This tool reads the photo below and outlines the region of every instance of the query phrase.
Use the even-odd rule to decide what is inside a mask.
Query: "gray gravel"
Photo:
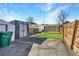
[[[29,43],[25,42],[27,43],[19,42],[13,42],[11,45],[3,48],[0,48],[0,56],[23,56],[28,55],[29,52],[32,46],[32,43]]]
[[[30,50],[32,47],[33,43],[35,43],[40,44],[44,42],[45,40],[41,38],[37,38],[27,37],[29,38],[26,37],[24,38],[18,39],[9,46],[1,48],[0,46],[0,56],[27,56],[29,54]]]

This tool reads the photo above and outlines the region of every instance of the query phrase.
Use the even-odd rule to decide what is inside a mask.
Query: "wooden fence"
[[[59,27],[58,25],[46,25],[44,29],[45,29],[46,32],[58,32],[59,30],[58,26]]]
[[[79,21],[78,20],[75,20],[74,22],[69,23],[59,27],[60,28],[60,34],[63,34],[65,43],[68,45],[68,48],[69,48],[74,51],[76,54],[79,55]],[[64,26],[64,29],[63,29]],[[63,32],[64,32],[64,35]],[[65,30],[63,31],[63,30]]]

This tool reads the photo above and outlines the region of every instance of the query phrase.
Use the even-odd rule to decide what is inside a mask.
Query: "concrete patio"
[[[55,40],[57,39],[48,39],[41,44],[33,44],[33,46],[29,54],[29,56],[70,56],[69,52],[68,52],[67,48],[63,42],[63,40],[62,39],[58,40],[59,39]]]

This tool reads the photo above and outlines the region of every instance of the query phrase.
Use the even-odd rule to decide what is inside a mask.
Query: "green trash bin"
[[[11,43],[12,32],[8,32],[7,35],[9,36],[8,39],[8,45],[12,44]]]
[[[0,46],[3,47],[10,45],[11,43],[12,32],[0,32]]]

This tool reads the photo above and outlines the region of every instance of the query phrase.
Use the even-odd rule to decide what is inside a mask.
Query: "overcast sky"
[[[8,3],[10,4],[4,3],[5,4],[1,3],[0,4],[0,19],[2,19],[6,21],[19,20],[26,21],[26,18],[31,16],[32,17],[33,17],[35,22],[39,24],[45,23],[48,24],[55,24],[59,21],[57,21],[57,16],[61,9],[64,9],[65,11],[65,12],[69,13],[69,16],[67,20],[72,21],[76,20],[74,19],[79,19],[79,4],[75,4],[74,2],[74,4],[70,3],[71,4],[67,3],[58,3],[60,4],[52,3],[14,3],[16,4]]]

